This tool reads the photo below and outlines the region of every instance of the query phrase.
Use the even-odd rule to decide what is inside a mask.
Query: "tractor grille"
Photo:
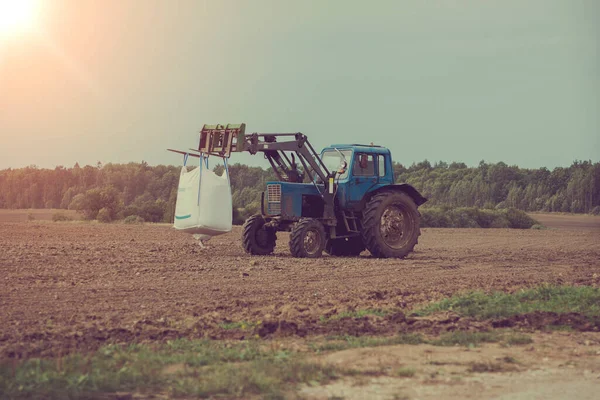
[[[267,211],[266,209],[268,215],[277,215],[281,214],[281,184],[268,184],[267,187]]]

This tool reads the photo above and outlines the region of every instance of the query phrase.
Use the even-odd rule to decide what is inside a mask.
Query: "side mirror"
[[[344,174],[346,172],[348,165],[346,161],[342,161],[337,172],[340,175]]]

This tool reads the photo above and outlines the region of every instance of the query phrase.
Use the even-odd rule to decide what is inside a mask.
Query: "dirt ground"
[[[600,337],[599,333],[556,332],[532,334],[533,344],[511,348],[491,343],[478,348],[401,345],[371,348],[351,349],[328,354],[321,358],[322,362],[339,366],[351,365],[362,373],[355,377],[348,377],[323,386],[304,386],[298,391],[302,398],[314,400],[341,398],[346,400],[361,399],[411,399],[430,400],[445,399],[452,400],[475,399],[520,400],[558,400],[567,399],[590,400],[597,399],[600,386]]]
[[[201,249],[191,236],[176,231],[165,225],[141,225],[34,222],[0,224],[0,354],[11,357],[61,354],[69,351],[94,349],[108,342],[152,341],[181,337],[231,338],[305,336],[338,334],[373,335],[415,331],[434,334],[455,329],[485,330],[490,325],[462,318],[440,321],[420,320],[408,317],[403,313],[417,305],[469,290],[494,290],[513,291],[545,282],[557,284],[600,285],[600,230],[424,229],[415,253],[403,260],[371,259],[366,252],[359,258],[324,257],[318,260],[294,259],[288,254],[286,234],[280,234],[275,256],[253,257],[245,255],[240,244],[240,227],[231,233],[211,239],[208,249]],[[399,310],[393,315],[352,320],[343,319],[322,325],[320,319],[348,311],[379,308]],[[551,322],[552,316],[543,315],[535,320],[507,321],[503,325],[536,328]],[[230,329],[232,322],[240,322],[237,329]],[[598,329],[583,324],[581,330]]]
[[[241,229],[237,226],[232,233],[213,238],[204,250],[189,236],[164,225],[133,225],[72,222],[0,222],[0,357],[56,356],[73,351],[93,350],[107,343],[151,342],[181,337],[227,339],[262,338],[272,343],[298,343],[298,348],[329,335],[392,335],[402,331],[434,335],[458,329],[477,331],[504,325],[530,332],[535,339],[532,345],[506,348],[493,344],[474,349],[407,345],[344,350],[318,357],[324,362],[355,367],[364,372],[361,376],[343,378],[325,386],[305,386],[297,394],[310,399],[347,398],[397,399],[472,398],[524,399],[594,398],[600,383],[600,332],[577,316],[535,315],[525,318],[482,322],[451,315],[416,319],[408,313],[415,306],[471,289],[512,291],[544,283],[600,286],[600,229],[593,229],[596,219],[544,219],[548,230],[459,229],[424,229],[415,253],[403,260],[374,260],[365,253],[359,258],[324,257],[317,260],[293,259],[289,254],[286,234],[280,234],[275,256],[251,257],[244,254],[239,241]],[[397,311],[385,317],[368,316],[358,319],[334,319],[324,325],[321,320],[348,311],[380,308]],[[565,317],[576,332],[539,332],[549,323],[560,323]],[[414,376],[404,377],[388,373],[402,367],[414,370]],[[472,371],[474,364],[495,366],[499,371]]]

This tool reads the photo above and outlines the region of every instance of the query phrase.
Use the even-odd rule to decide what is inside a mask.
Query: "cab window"
[[[357,153],[355,156],[353,168],[353,175],[358,176],[375,176],[374,161],[374,156],[371,154],[361,153]]]
[[[325,165],[330,172],[338,171],[341,166],[343,162],[349,163],[352,158],[352,152],[349,150],[340,150],[342,151],[334,150],[328,150],[323,152],[322,156],[322,160]],[[337,176],[336,180],[337,179],[344,180],[348,175],[348,169],[342,174]]]
[[[386,175],[385,166],[385,157],[381,155],[379,155],[378,158],[378,173],[379,177],[383,177]]]

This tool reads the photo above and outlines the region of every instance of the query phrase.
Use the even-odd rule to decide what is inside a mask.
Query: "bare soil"
[[[351,349],[328,354],[320,358],[321,362],[341,366],[351,366],[360,372],[353,377],[347,377],[323,386],[304,386],[299,391],[301,398],[315,400],[336,398],[353,399],[406,399],[437,400],[488,399],[521,400],[538,399],[553,400],[572,399],[591,400],[597,398],[600,385],[600,337],[598,333],[557,332],[532,334],[533,344],[508,348],[497,344],[489,344],[478,348],[401,345],[371,348]]]
[[[509,292],[543,283],[583,285],[600,285],[600,231],[589,230],[424,229],[415,253],[403,260],[372,259],[365,253],[359,258],[324,257],[316,260],[291,258],[287,246],[288,236],[280,233],[275,256],[251,257],[242,252],[239,229],[211,240],[208,249],[201,249],[191,236],[176,231],[165,225],[133,225],[113,224],[30,222],[0,224],[0,356],[16,357],[63,354],[75,350],[91,350],[110,342],[159,341],[180,337],[225,339],[295,337],[335,334],[374,335],[414,332],[436,334],[455,329],[486,330],[494,324],[532,329],[541,328],[560,316],[545,314],[504,321],[480,322],[454,316],[430,319],[413,318],[406,313],[417,305],[469,290],[500,290]],[[386,309],[397,311],[385,317],[368,316],[358,319],[342,319],[323,324],[322,320],[343,312],[363,309]],[[582,321],[577,329],[594,332],[599,328]]]

